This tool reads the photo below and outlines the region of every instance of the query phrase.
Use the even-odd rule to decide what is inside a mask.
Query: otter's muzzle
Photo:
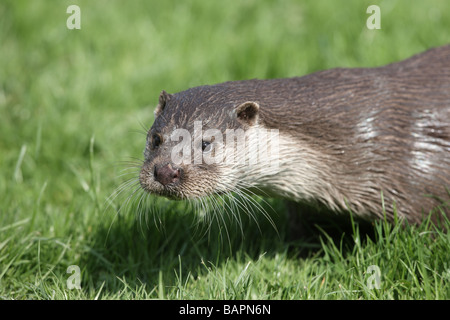
[[[182,169],[178,168],[174,168],[169,162],[168,164],[160,165],[155,165],[154,168],[154,179],[159,182],[163,185],[165,186],[169,184],[174,184],[179,182],[182,174]]]

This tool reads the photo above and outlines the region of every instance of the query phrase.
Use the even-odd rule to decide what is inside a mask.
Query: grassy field
[[[243,211],[240,224],[226,215],[212,218],[207,224],[182,203],[151,198],[159,212],[137,212],[136,198],[122,206],[130,192],[125,189],[118,198],[110,198],[123,182],[137,174],[145,139],[144,132],[153,122],[153,111],[160,91],[176,92],[192,86],[242,79],[298,76],[326,68],[376,66],[403,59],[426,49],[450,42],[450,3],[446,1],[285,1],[107,1],[50,1],[1,0],[0,5],[0,299],[402,299],[448,299],[450,295],[450,237],[427,224],[402,229],[382,222],[375,223],[370,239],[354,225],[351,232],[337,238],[323,236],[317,241],[294,241],[287,237],[287,220],[283,203],[269,198],[267,209],[277,228],[262,216],[254,221]],[[375,3],[381,7],[381,30],[368,30],[366,7]],[[66,7],[75,3],[81,8],[81,30],[68,30]],[[80,289],[75,288],[77,271],[67,273],[69,266],[78,266],[80,273]]]

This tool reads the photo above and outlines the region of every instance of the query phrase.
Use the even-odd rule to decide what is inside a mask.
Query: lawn
[[[403,59],[432,47],[450,43],[450,3],[446,1],[309,1],[98,1],[2,0],[0,4],[0,299],[448,299],[450,295],[450,236],[427,224],[403,228],[378,221],[367,234],[355,222],[343,236],[332,237],[319,230],[320,238],[310,241],[290,239],[287,234],[289,224],[283,202],[276,199],[259,200],[271,219],[255,212],[241,212],[237,217],[227,214],[204,217],[185,203],[149,197],[144,200],[132,191],[145,144],[145,130],[152,125],[154,109],[161,89],[173,93],[193,86],[242,79],[298,76],[333,67],[363,67],[378,66]],[[381,29],[368,30],[366,7],[375,3],[381,8]],[[81,9],[81,29],[67,29],[66,22],[70,15],[65,11],[74,3]]]

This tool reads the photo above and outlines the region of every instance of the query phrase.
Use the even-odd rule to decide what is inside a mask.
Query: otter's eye
[[[211,143],[206,141],[202,141],[202,151],[205,152],[210,152],[212,149],[212,145]]]
[[[159,134],[154,134],[153,136],[152,134],[151,147],[153,149],[154,149],[158,147],[161,143],[161,138]]]

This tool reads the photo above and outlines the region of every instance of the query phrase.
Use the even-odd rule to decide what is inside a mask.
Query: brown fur
[[[233,184],[220,183],[227,178],[227,169],[216,165],[185,166],[182,181],[179,185],[160,187],[150,177],[153,165],[169,160],[169,152],[174,143],[169,143],[167,138],[173,129],[182,127],[192,131],[194,120],[203,120],[207,128],[217,128],[224,132],[228,128],[248,128],[257,124],[262,127],[278,129],[283,138],[292,142],[289,146],[292,156],[285,152],[286,166],[290,165],[290,170],[296,170],[300,160],[313,167],[319,180],[317,188],[312,188],[308,201],[317,200],[337,211],[349,208],[357,214],[369,218],[382,217],[381,191],[384,197],[388,217],[392,219],[395,205],[400,216],[412,222],[420,222],[424,213],[449,200],[450,176],[450,45],[430,50],[398,63],[376,68],[334,69],[318,72],[302,77],[286,79],[237,81],[193,88],[173,95],[162,92],[156,113],[156,119],[149,133],[149,137],[156,132],[166,136],[165,141],[158,150],[150,150],[147,143],[145,161],[141,174],[141,185],[147,191],[180,199],[233,191]],[[295,192],[283,192],[278,180],[273,177],[273,194],[301,201]],[[236,109],[246,103],[253,103],[259,107],[236,114]],[[281,176],[287,188],[297,183]],[[269,174],[264,183],[265,189],[271,189]],[[449,215],[448,207],[442,211]],[[243,115],[250,117],[250,122]],[[296,180],[302,179],[298,174]]]

